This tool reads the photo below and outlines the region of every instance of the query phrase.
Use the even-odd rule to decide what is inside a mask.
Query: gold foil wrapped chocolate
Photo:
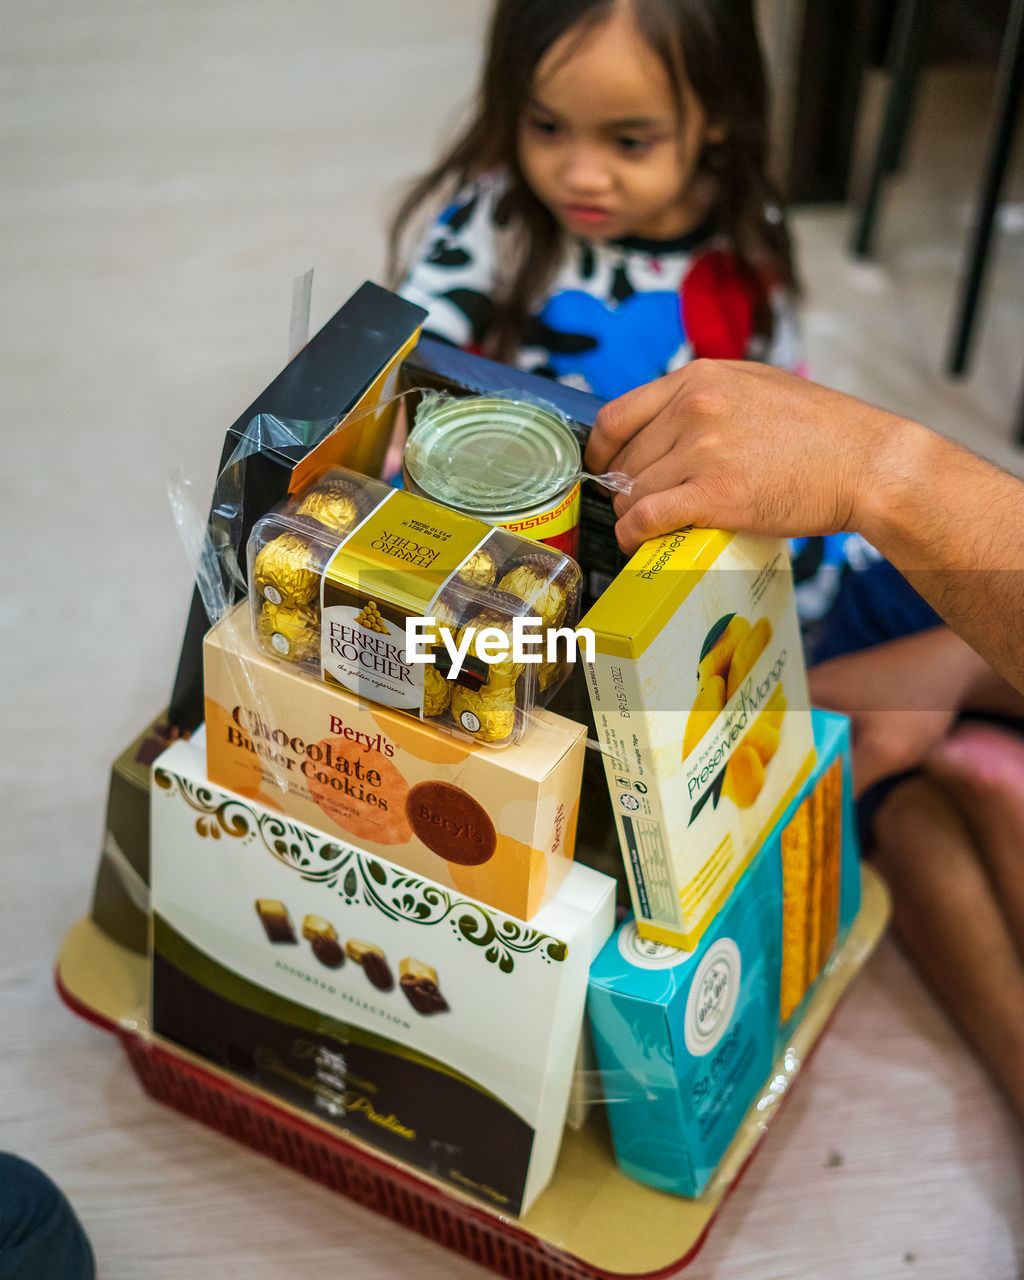
[[[426,717],[433,717],[441,715],[448,707],[451,701],[452,689],[451,683],[442,676],[434,665],[426,664],[424,668],[424,681],[423,712]]]
[[[289,661],[302,662],[316,658],[320,651],[320,620],[318,611],[307,608],[295,608],[274,605],[265,601],[260,611],[257,624],[258,637],[263,646],[273,651],[276,655]]]
[[[541,619],[545,627],[554,628],[559,627],[565,618],[569,601],[565,588],[556,581],[550,581],[550,564],[529,563],[521,565],[504,576],[498,584],[498,590],[511,594],[529,605]]]
[[[457,604],[442,597],[433,602],[430,608],[429,615],[435,618],[435,633],[437,637],[436,643],[441,644],[440,629],[447,627],[454,639],[458,630],[460,618],[460,612]]]
[[[297,607],[310,604],[319,594],[321,573],[319,558],[311,543],[297,534],[284,533],[267,543],[256,556],[253,571],[255,586],[258,593],[273,606]]]
[[[516,705],[514,684],[486,685],[477,692],[460,686],[453,687],[451,709],[453,717],[460,727],[479,741],[496,742],[510,737],[515,726]]]
[[[493,586],[497,576],[497,562],[492,552],[485,547],[481,547],[472,553],[460,568],[457,575],[460,580],[468,585],[484,589]]]
[[[486,663],[489,669],[487,684],[492,687],[501,686],[513,689],[524,668],[524,664],[514,662],[512,658],[512,636],[509,618],[503,613],[484,609],[474,616],[458,633],[455,641],[461,650],[467,632],[472,636],[467,653]],[[481,633],[489,628],[496,628],[507,638],[508,656],[502,659],[491,660],[480,651]]]
[[[314,519],[342,537],[350,532],[358,522],[360,517],[360,510],[356,499],[350,494],[331,489],[314,489],[307,493],[302,499],[297,508],[297,514]]]
[[[448,709],[451,699],[452,685],[438,670],[435,665],[428,663],[424,665],[424,692],[423,711],[425,716],[434,717],[441,715]],[[432,603],[429,614],[435,619],[434,641],[426,646],[426,652],[444,651],[444,646],[440,633],[442,628],[447,628],[454,640],[458,630],[458,614],[453,604],[441,598]]]
[[[563,658],[558,660],[541,662],[538,669],[538,685],[541,691],[545,691],[562,676],[566,669],[567,663]]]

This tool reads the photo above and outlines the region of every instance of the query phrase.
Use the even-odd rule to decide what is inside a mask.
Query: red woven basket
[[[74,1013],[118,1036],[142,1085],[151,1097],[455,1252],[511,1280],[623,1280],[622,1273],[605,1271],[551,1246],[526,1231],[455,1198],[416,1175],[310,1123],[162,1045],[147,1040],[90,1009],[63,985],[58,967],[55,984],[62,999]],[[661,1280],[685,1267],[698,1252],[706,1236],[706,1230],[687,1255],[667,1267],[628,1280]]]

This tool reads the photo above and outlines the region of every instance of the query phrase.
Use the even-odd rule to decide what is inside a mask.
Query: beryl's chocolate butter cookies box
[[[687,529],[645,543],[581,622],[595,635],[595,661],[588,665],[588,686],[639,932],[645,938],[692,950],[815,763],[815,752],[802,647],[786,543],[714,530]]]
[[[510,1214],[525,1211],[551,1175],[561,1138],[580,1038],[589,966],[614,927],[614,882],[589,868],[573,864],[551,901],[528,924],[346,841],[282,817],[279,812],[208,781],[201,740],[178,741],[154,762],[152,796],[153,1030],[358,1139]]]
[[[298,666],[281,662],[253,643],[244,602],[207,635],[204,651],[207,770],[211,781],[278,811],[518,917],[528,919],[550,898],[572,865],[585,745],[584,727],[544,710],[535,710],[527,736],[500,751],[437,731],[431,724],[310,678]]]

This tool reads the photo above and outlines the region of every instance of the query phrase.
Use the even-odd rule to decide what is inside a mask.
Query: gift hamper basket
[[[845,719],[809,709],[786,548],[775,542],[693,529],[648,544],[627,564],[615,545],[610,497],[582,473],[581,446],[596,400],[417,337],[422,311],[366,284],[229,430],[208,520],[177,516],[196,555],[198,580],[170,705],[115,762],[92,912],[69,931],[56,964],[57,988],[70,1009],[116,1035],[146,1091],[159,1100],[502,1275],[552,1280],[673,1274],[692,1259],[888,920],[886,889],[857,856]],[[405,488],[382,481],[406,437]]]

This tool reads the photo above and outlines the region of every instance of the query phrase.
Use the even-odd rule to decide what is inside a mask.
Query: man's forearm
[[[1018,689],[1024,690],[1024,484],[964,449],[911,422],[903,422],[879,460],[868,494],[855,507],[856,528],[900,570],[942,617]]]

